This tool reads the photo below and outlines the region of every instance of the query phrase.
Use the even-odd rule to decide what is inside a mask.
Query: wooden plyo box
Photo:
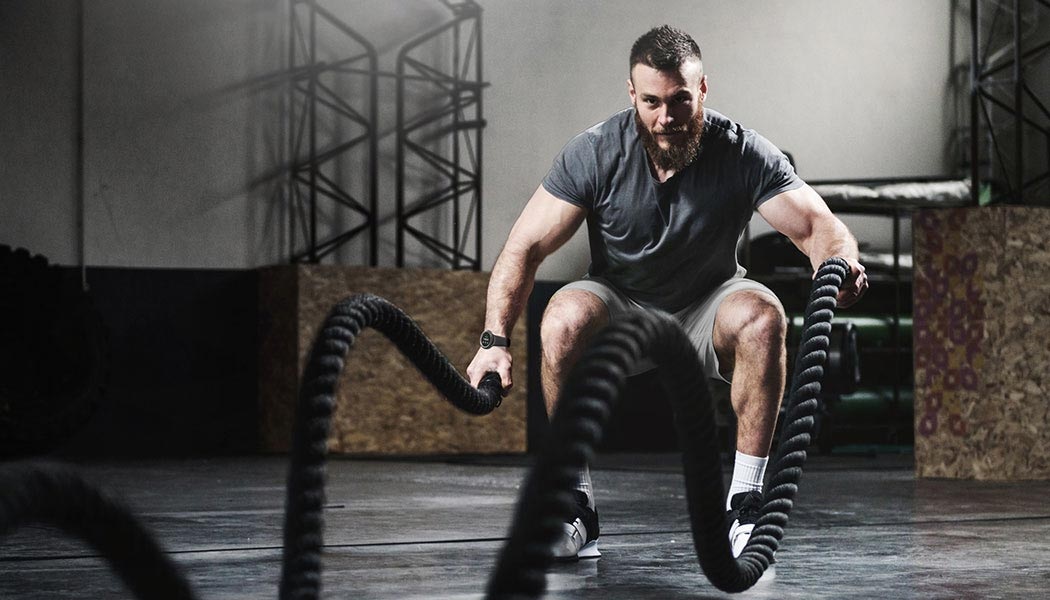
[[[386,299],[406,312],[462,374],[477,350],[479,334],[483,329],[488,274],[462,271],[306,265],[287,265],[263,268],[259,277],[260,349],[260,443],[264,452],[286,452],[289,448],[299,386],[314,338],[333,306],[350,295],[367,292]],[[338,398],[329,439],[330,453],[390,455],[468,453],[520,453],[526,450],[526,328],[523,315],[512,334],[515,385],[500,407],[485,417],[462,412],[441,396],[389,340],[371,327],[362,332],[349,351],[338,388]]]
[[[1050,479],[1050,209],[1020,205],[979,208],[923,209],[914,214],[915,463],[918,476],[999,480]]]

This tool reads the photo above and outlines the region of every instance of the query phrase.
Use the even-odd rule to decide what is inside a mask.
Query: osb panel
[[[260,269],[258,297],[259,331],[260,348],[259,353],[259,432],[261,449],[269,451],[285,451],[290,447],[291,427],[298,390],[298,335],[297,302],[298,277],[294,267],[285,266]]]
[[[1050,328],[1047,277],[1050,273],[1050,211],[1028,207],[979,208],[918,210],[915,221],[914,343],[915,355],[916,464],[918,476],[989,479],[1050,479],[1050,395],[1045,373],[1050,365]]]
[[[442,397],[383,335],[369,328],[358,338],[350,352],[340,381],[338,404],[329,441],[330,452],[392,454],[525,452],[526,434],[525,369],[527,364],[524,315],[510,337],[514,342],[514,389],[495,412],[479,417],[463,413]],[[382,297],[404,310],[462,374],[478,349],[478,337],[483,328],[487,274],[461,271],[322,266],[299,266],[299,373],[304,369],[314,337],[333,305],[348,296],[366,291]]]
[[[1013,410],[1005,415],[1011,426],[1005,433],[1013,437],[1013,447],[1024,450],[1019,453],[1009,477],[1050,479],[1050,209],[1031,207],[1016,207],[1007,210],[1006,242],[1008,262],[1003,265],[1002,278],[993,293],[1002,299],[1003,314],[1008,315],[996,347],[1001,367],[997,371],[1000,380],[995,383],[1010,396],[1007,406]]]

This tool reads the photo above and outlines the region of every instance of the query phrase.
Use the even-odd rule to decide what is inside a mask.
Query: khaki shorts
[[[754,290],[767,294],[773,298],[777,306],[781,305],[775,294],[767,287],[755,281],[741,277],[733,277],[722,284],[708,295],[672,315],[680,323],[696,349],[705,374],[710,378],[730,383],[720,372],[718,359],[713,343],[713,329],[717,311],[722,301],[731,294],[745,290]],[[629,298],[607,281],[598,277],[590,277],[564,285],[560,290],[576,289],[591,292],[600,298],[608,308],[610,322],[616,321],[617,317],[631,310],[648,310]],[[629,374],[636,375],[656,367],[649,359],[643,359]]]

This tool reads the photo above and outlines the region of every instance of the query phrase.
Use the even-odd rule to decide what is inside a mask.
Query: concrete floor
[[[811,457],[778,560],[776,580],[759,584],[738,598],[924,598],[1048,598],[1050,574],[1050,482],[992,483],[914,479],[909,454],[871,457]],[[330,463],[323,582],[327,598],[480,598],[507,529],[527,458],[484,457],[443,460],[336,460]],[[276,598],[279,574],[286,462],[283,456],[85,464],[84,468],[93,480],[125,497],[187,573],[202,600]],[[548,598],[726,598],[700,572],[692,547],[677,455],[602,455],[593,470],[602,527],[602,559],[558,566],[548,576]],[[131,596],[90,549],[47,528],[30,525],[0,540],[0,599],[127,598]]]

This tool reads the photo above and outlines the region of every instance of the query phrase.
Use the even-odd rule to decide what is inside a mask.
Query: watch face
[[[487,330],[482,333],[480,343],[483,348],[487,349],[491,347],[493,340],[493,334]]]

